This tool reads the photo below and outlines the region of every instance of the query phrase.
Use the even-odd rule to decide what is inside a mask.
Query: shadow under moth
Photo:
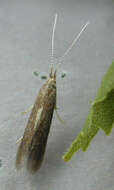
[[[53,26],[52,39],[52,57],[51,70],[49,76],[49,77],[45,83],[41,88],[33,107],[23,136],[20,143],[17,154],[16,159],[16,168],[19,169],[25,164],[27,169],[30,173],[34,173],[39,169],[41,165],[43,160],[47,142],[54,110],[55,108],[56,110],[56,79],[57,67],[54,71],[53,66],[54,45],[54,37],[57,19],[57,15],[56,13]],[[75,38],[69,47],[58,61],[59,62],[58,66],[60,65],[63,59],[68,53],[76,42],[89,23],[90,22],[87,22],[82,29],[79,34]]]

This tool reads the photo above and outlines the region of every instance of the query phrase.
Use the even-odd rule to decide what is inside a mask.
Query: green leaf
[[[73,142],[68,150],[63,157],[64,161],[69,161],[75,153],[81,149],[83,150],[81,151],[86,151],[90,143],[95,135],[96,135],[100,128],[104,131],[106,135],[109,135],[114,125],[114,62],[112,62],[112,64],[109,69],[105,75],[97,94],[97,95],[94,102],[93,102],[87,119],[83,128],[77,137]]]

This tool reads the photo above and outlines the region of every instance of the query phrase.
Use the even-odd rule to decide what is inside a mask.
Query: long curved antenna
[[[54,42],[55,32],[56,26],[58,15],[56,13],[55,15],[53,27],[52,34],[52,42],[51,55],[51,68],[53,68],[54,56]]]
[[[59,63],[57,67],[58,68],[61,64],[61,63],[64,58],[70,51],[75,44],[78,40],[83,32],[89,24],[89,20],[83,27],[79,33],[72,42],[71,44],[65,52],[62,57],[59,58]]]

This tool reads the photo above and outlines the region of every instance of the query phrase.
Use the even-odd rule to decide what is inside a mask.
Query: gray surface
[[[0,114],[0,159],[2,159],[2,166],[0,169],[0,190],[59,190],[75,190],[114,190],[114,130],[108,138],[101,130],[94,140],[86,153],[80,152],[74,156],[71,162],[65,163],[61,158],[64,152],[81,129],[89,110],[90,103],[94,98],[103,76],[112,61],[114,57],[114,1],[107,0],[97,1],[99,0],[87,1],[67,1],[63,0],[59,1],[52,1],[47,0],[46,3],[38,1],[4,1],[0,0],[0,90]],[[31,176],[23,170],[18,173],[15,169],[15,157],[18,146],[15,141],[22,135],[27,122],[28,115],[21,116],[21,112],[25,110],[32,104],[40,88],[45,81],[41,80],[40,77],[36,77],[31,73],[37,69],[40,75],[44,72],[48,75],[50,58],[51,38],[53,16],[56,11],[59,15],[57,26],[55,43],[56,55],[58,57],[63,54],[66,49],[73,38],[80,30],[88,19],[91,23],[76,45],[65,59],[63,64],[59,70],[57,80],[58,93],[57,104],[60,109],[59,112],[67,124],[63,125],[58,121],[56,115],[54,116],[44,161],[40,170],[33,176]],[[67,75],[63,80],[60,76],[64,70],[67,71]]]

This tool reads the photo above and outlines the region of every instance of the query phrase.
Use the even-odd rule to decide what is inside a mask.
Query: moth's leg
[[[57,110],[60,109],[56,106],[55,105],[55,110],[58,120],[63,124],[65,124],[65,121],[61,119],[61,118]]]
[[[25,114],[26,114],[30,111],[32,110],[33,106],[32,104],[28,109],[23,112],[20,113]]]
[[[23,137],[22,135],[16,142],[17,144],[21,142]]]

